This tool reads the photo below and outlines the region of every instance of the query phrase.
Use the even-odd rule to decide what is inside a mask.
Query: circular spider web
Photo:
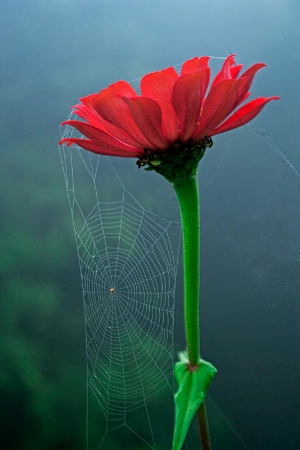
[[[75,233],[82,284],[85,317],[88,388],[100,406],[105,424],[101,442],[101,436],[97,448],[106,448],[106,437],[109,431],[125,426],[152,448],[156,448],[154,428],[151,424],[151,414],[148,404],[155,395],[167,389],[173,393],[173,337],[176,276],[180,235],[180,224],[145,210],[126,189],[112,167],[109,159],[78,148],[66,148],[62,147],[60,151]],[[144,417],[143,423],[146,431],[136,430],[137,414]]]
[[[168,390],[172,397],[173,389],[173,328],[175,285],[180,234],[179,224],[152,213],[143,208],[127,190],[112,167],[108,158],[100,157],[74,147],[70,149],[61,147],[60,151],[75,233],[82,283],[86,329],[88,408],[88,429],[96,411],[89,406],[93,398],[101,412],[100,419],[95,422],[99,433],[92,443],[88,433],[87,448],[104,450],[116,448],[115,441],[110,441],[109,437],[121,433],[122,448],[154,449],[171,447],[159,446],[158,428],[162,428],[160,418],[161,412],[153,402],[154,398],[160,397],[165,401],[164,391]],[[266,132],[247,127],[249,131],[263,139],[265,143],[279,159],[279,163],[299,180],[299,162],[287,156]],[[208,395],[208,404],[213,407],[214,414],[233,443],[232,448],[250,449],[248,444],[214,401]],[[224,156],[215,169],[207,172],[212,174],[205,184],[206,190],[213,182],[224,160]],[[138,446],[133,445],[134,437],[142,444]],[[130,436],[123,445],[124,436],[128,436],[129,432]]]

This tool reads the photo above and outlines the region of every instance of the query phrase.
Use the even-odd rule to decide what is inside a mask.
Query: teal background
[[[249,126],[216,137],[212,148],[201,163],[199,174],[202,224],[202,280],[201,327],[203,355],[217,366],[219,373],[211,387],[208,407],[211,420],[214,449],[293,450],[299,446],[299,265],[300,232],[299,189],[299,82],[300,6],[297,0],[234,1],[173,0],[57,0],[50,2],[39,0],[0,0],[0,31],[1,110],[0,249],[0,290],[1,304],[0,331],[1,449],[86,449],[86,418],[85,339],[81,289],[76,250],[57,144],[60,137],[59,124],[69,115],[69,109],[80,97],[99,90],[119,79],[131,80],[135,87],[144,73],[180,63],[191,57],[205,55],[224,57],[233,52],[246,67],[261,60],[269,65],[256,76],[251,97],[279,95],[282,100],[270,104]],[[134,162],[116,160],[114,164],[125,185],[145,207],[176,220],[179,213],[174,195],[164,181],[137,169]],[[165,449],[173,418],[167,402],[158,401],[159,448]],[[175,349],[180,350],[184,347],[182,316],[180,268],[179,264]],[[132,442],[130,436],[115,434],[106,449],[144,448]],[[196,448],[197,436],[195,428],[189,437],[188,448]],[[91,433],[97,435],[98,421],[90,419]],[[217,71],[223,60],[212,59],[212,68]]]

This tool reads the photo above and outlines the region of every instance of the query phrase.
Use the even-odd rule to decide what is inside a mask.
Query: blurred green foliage
[[[59,138],[59,123],[66,118],[70,105],[75,103],[78,97],[101,88],[118,77],[116,69],[130,70],[136,75],[138,67],[130,67],[123,58],[116,68],[116,60],[112,53],[94,44],[106,36],[112,51],[115,43],[124,35],[124,29],[119,27],[117,18],[112,24],[111,8],[108,4],[95,15],[93,10],[98,7],[91,1],[89,13],[85,11],[86,2],[33,2],[29,5],[14,0],[3,11],[2,41],[6,43],[1,48],[3,89],[0,94],[1,102],[7,106],[1,116],[0,127],[2,139],[0,193],[1,214],[0,233],[0,294],[1,300],[0,375],[1,421],[0,448],[14,450],[86,449],[87,407],[85,337],[81,287],[74,236],[57,146]],[[104,425],[97,418],[99,404],[94,404],[89,421],[89,435],[96,448],[99,443],[99,431]],[[125,436],[109,434],[107,448],[120,449]],[[137,45],[138,26],[125,37],[134,52],[133,40]],[[86,39],[78,39],[73,32],[75,25],[85,28],[82,32]],[[143,449],[138,439],[130,448]],[[82,25],[82,13],[86,14],[87,23]],[[79,69],[77,56],[81,55]],[[170,431],[173,418],[170,413]]]
[[[2,214],[0,240],[1,307],[0,386],[4,413],[1,420],[3,448],[20,449],[75,448],[81,440],[83,449],[85,392],[84,379],[85,362],[84,351],[84,330],[79,281],[72,280],[77,271],[75,252],[71,251],[73,238],[66,210],[66,202],[62,195],[62,186],[56,185],[56,175],[52,165],[37,165],[37,153],[43,150],[40,146],[27,146],[25,141],[16,161],[5,161],[1,181],[1,206]],[[78,431],[76,437],[73,431],[74,425]]]

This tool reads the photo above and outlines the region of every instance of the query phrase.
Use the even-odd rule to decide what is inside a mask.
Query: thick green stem
[[[200,216],[199,195],[197,173],[183,178],[176,178],[172,183],[177,195],[179,202],[182,220],[183,240],[184,274],[184,299],[185,325],[187,346],[189,365],[193,368],[199,364],[200,356],[200,337],[199,314],[200,278]],[[203,450],[211,450],[211,446],[205,404],[204,400],[197,413],[201,442]]]
[[[200,356],[199,308],[200,270],[200,219],[199,196],[197,175],[191,175],[181,178],[175,178],[172,183],[177,195],[179,201],[182,221],[183,239],[184,275],[184,300],[185,322],[187,346],[189,363],[192,367],[198,365]]]
[[[202,401],[216,370],[211,364],[200,359],[199,297],[200,289],[200,215],[199,196],[197,176],[197,167],[207,148],[213,146],[210,138],[205,137],[196,145],[188,144],[182,145],[178,142],[164,155],[157,154],[145,149],[145,157],[138,160],[139,167],[146,165],[146,170],[154,170],[166,178],[173,186],[177,195],[181,211],[183,239],[184,275],[184,304],[185,326],[188,358],[187,362],[176,363],[175,373],[179,386],[179,390],[175,396],[176,408],[176,418],[173,445],[173,449],[179,450],[182,445],[195,411],[199,408],[197,413],[200,431],[202,450],[211,450],[209,432],[204,401]]]

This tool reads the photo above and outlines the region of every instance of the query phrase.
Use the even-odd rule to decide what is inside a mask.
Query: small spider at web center
[[[113,288],[110,288],[110,294],[115,294],[115,288],[111,287]]]

